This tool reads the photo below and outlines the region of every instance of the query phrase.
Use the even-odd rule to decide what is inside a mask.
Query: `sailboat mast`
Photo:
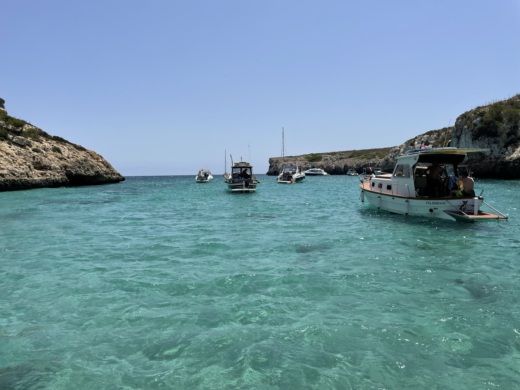
[[[285,154],[285,144],[284,131],[284,127],[282,127],[282,158],[284,158]]]

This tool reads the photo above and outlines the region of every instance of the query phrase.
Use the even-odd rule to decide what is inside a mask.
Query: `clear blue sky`
[[[233,0],[140,1],[0,0],[0,97],[5,98],[8,111],[46,130],[101,153],[124,175],[193,174],[203,166],[222,173],[225,148],[237,158],[251,159],[259,174],[266,172],[268,157],[281,155],[281,126],[286,128],[286,154],[392,146],[425,131],[451,125],[459,114],[472,107],[520,93],[520,0],[381,0],[377,1]]]

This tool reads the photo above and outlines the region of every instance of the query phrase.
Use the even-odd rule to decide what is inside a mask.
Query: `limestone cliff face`
[[[470,156],[469,162],[474,176],[484,178],[520,179],[520,94],[509,99],[473,109],[464,113],[458,117],[454,126],[426,132],[411,139],[398,146],[390,148],[376,150],[387,153],[367,156],[373,150],[360,150],[352,152],[343,152],[312,154],[293,157],[286,157],[285,163],[296,163],[305,168],[311,165],[325,169],[328,173],[343,174],[350,168],[360,169],[367,166],[377,166],[387,171],[392,171],[397,156],[411,149],[419,148],[423,144],[428,144],[434,147],[440,147],[451,146],[465,148],[477,148],[488,149],[489,153]],[[281,166],[281,158],[269,158],[270,164],[268,174],[276,174]],[[319,161],[308,163],[316,157]]]
[[[459,116],[456,121],[452,134],[452,146],[468,148],[482,148],[489,149],[490,153],[472,162],[471,166],[476,176],[483,177],[514,179],[520,178],[520,94],[509,99],[473,109]]]
[[[120,182],[125,179],[104,159],[98,154],[56,136],[52,136],[28,122],[9,116],[5,110],[3,99],[0,99],[0,191],[46,187],[90,185]]]

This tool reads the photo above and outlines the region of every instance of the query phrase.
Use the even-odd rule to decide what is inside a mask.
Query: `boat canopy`
[[[249,168],[253,167],[247,162],[237,162],[233,164],[233,168]]]
[[[417,162],[436,164],[449,164],[458,165],[462,163],[466,158],[466,154],[420,154]]]
[[[475,153],[485,153],[489,151],[487,149],[465,148],[445,147],[447,148],[440,148],[418,149],[412,150],[398,157],[398,160],[411,160],[415,163],[419,162],[423,163],[438,164],[448,164],[459,165],[464,161],[468,154]]]

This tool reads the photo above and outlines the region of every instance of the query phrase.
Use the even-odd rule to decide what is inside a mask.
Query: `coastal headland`
[[[473,175],[483,178],[520,179],[520,94],[508,99],[477,107],[462,114],[456,120],[454,126],[426,132],[406,141],[402,145],[386,148],[344,151],[306,154],[297,156],[273,157],[269,159],[268,175],[278,175],[283,164],[292,163],[298,165],[303,169],[314,167],[321,168],[333,175],[344,174],[351,168],[360,171],[367,166],[378,167],[386,171],[392,170],[397,156],[408,150],[428,144],[434,147],[444,147],[448,146],[464,148],[481,148],[490,150],[485,155],[479,154],[474,160],[470,161]]]
[[[106,184],[123,181],[124,177],[117,172],[102,156],[81,146],[68,141],[60,137],[51,135],[39,128],[23,120],[10,116],[5,109],[5,101],[0,98],[0,191],[15,190],[46,187],[72,186]]]

